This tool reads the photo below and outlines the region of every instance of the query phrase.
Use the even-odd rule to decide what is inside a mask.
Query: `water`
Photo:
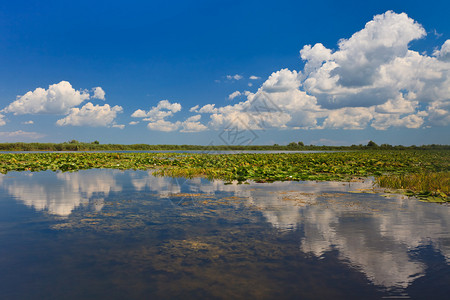
[[[450,206],[421,202],[398,195],[371,193],[371,182],[340,183],[336,182],[293,182],[237,184],[226,185],[220,181],[174,179],[165,177],[154,177],[147,171],[85,170],[73,173],[38,172],[12,172],[0,177],[0,298],[5,299],[247,299],[378,299],[382,298],[447,299],[450,279]]]

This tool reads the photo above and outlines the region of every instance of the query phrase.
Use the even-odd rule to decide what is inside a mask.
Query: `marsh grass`
[[[376,178],[376,183],[381,187],[393,189],[404,190],[406,195],[416,196],[423,200],[438,202],[449,202],[450,190],[450,172],[432,172],[428,173],[419,173],[395,175],[384,175]]]

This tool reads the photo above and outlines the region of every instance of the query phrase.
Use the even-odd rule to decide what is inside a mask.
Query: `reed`
[[[380,187],[404,190],[411,195],[417,196],[420,198],[439,198],[448,202],[450,194],[450,172],[428,172],[426,173],[418,173],[394,175],[384,175],[376,178],[376,182]]]

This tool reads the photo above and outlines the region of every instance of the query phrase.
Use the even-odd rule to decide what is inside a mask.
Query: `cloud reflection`
[[[181,193],[202,193],[217,197],[224,196],[234,196],[243,198],[248,207],[258,209],[269,224],[281,231],[295,230],[299,237],[299,249],[303,252],[319,257],[326,255],[328,251],[337,250],[340,259],[361,271],[375,284],[391,288],[405,288],[425,273],[426,264],[411,255],[411,250],[430,245],[444,256],[447,263],[450,263],[450,207],[405,199],[401,195],[385,198],[375,194],[347,193],[353,190],[371,188],[371,181],[353,183],[331,182],[318,183],[314,182],[280,182],[269,184],[234,184],[226,185],[221,181],[210,181],[199,178],[189,180],[152,176],[151,172],[108,170],[87,170],[74,173],[55,173],[51,172],[29,173],[12,172],[7,175],[0,175],[0,186],[8,193],[28,206],[59,216],[69,216],[73,210],[81,206],[101,211],[105,199],[113,192],[137,191],[154,193],[164,200]]]
[[[7,175],[2,175],[0,183],[3,188],[6,192],[26,205],[40,211],[46,211],[51,214],[63,217],[69,216],[74,209],[81,206],[90,206],[96,210],[101,210],[105,199],[111,191],[120,191],[121,189],[115,178],[120,171],[114,170],[96,170],[96,172],[61,173],[47,172],[32,173],[26,172],[22,173],[12,172]]]

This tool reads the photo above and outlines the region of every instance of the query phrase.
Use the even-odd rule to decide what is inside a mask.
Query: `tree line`
[[[120,144],[102,144],[98,141],[90,142],[80,142],[76,140],[72,140],[64,143],[0,143],[0,151],[111,151],[115,150],[120,151],[148,151],[171,150],[191,150],[210,151],[233,150],[237,151],[242,150],[254,150],[267,151],[271,150],[286,151],[303,151],[328,150],[332,151],[341,150],[404,150],[408,149],[415,150],[428,150],[432,149],[441,150],[450,150],[450,145],[442,145],[436,144],[416,146],[417,145],[408,146],[383,144],[379,145],[372,141],[365,145],[361,144],[348,146],[328,146],[306,145],[302,142],[292,142],[286,145],[280,145],[276,144],[270,145],[182,145],[158,144],[159,145],[144,144],[132,144],[128,145]]]

